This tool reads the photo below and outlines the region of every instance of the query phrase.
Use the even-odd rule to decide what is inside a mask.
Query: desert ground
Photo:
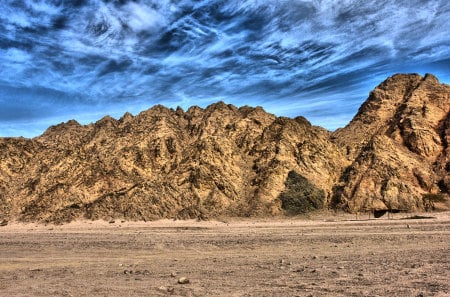
[[[308,217],[265,219],[227,219],[207,221],[184,221],[126,222],[84,221],[61,225],[26,224],[12,222],[0,228],[0,296],[255,296],[450,296],[450,212],[419,214],[430,218],[414,219],[414,214],[393,214],[389,220],[387,216],[377,219],[369,218],[367,214],[358,216],[345,214],[318,214]]]

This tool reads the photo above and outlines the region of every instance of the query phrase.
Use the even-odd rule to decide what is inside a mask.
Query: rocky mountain
[[[381,84],[372,92],[355,117],[345,128],[335,131],[332,136],[333,142],[346,150],[347,158],[353,163],[346,168],[334,190],[334,204],[354,211],[376,207],[400,210],[423,209],[423,194],[434,193],[439,196],[448,195],[450,188],[450,86],[442,84],[432,75],[428,74],[423,77],[416,74],[407,75],[399,74],[389,78]]]
[[[162,106],[156,106],[134,117],[128,113],[118,120],[108,117],[88,126],[82,126],[73,121],[51,127],[41,136],[31,140],[21,139],[1,139],[2,216],[29,221],[42,221],[63,222],[82,217],[93,219],[121,218],[135,220],[149,220],[165,217],[187,218],[226,215],[241,216],[279,214],[282,210],[279,195],[284,189],[289,172],[296,172],[306,179],[308,186],[323,189],[321,207],[331,199],[332,188],[338,179],[342,168],[343,151],[329,141],[330,132],[318,127],[314,127],[304,118],[278,118],[258,108],[244,107],[239,108],[219,102],[204,109],[192,106],[188,111],[168,109]]]
[[[156,106],[135,116],[128,113],[118,120],[106,117],[93,124],[83,126],[73,120],[50,128],[42,135],[33,139],[13,138],[0,138],[0,218],[62,223],[80,218],[101,219],[153,220],[160,218],[202,218],[222,216],[258,216],[301,213],[324,207],[333,207],[356,211],[378,207],[409,210],[424,208],[423,194],[432,193],[448,196],[450,187],[450,151],[448,147],[450,132],[450,87],[439,83],[431,74],[424,77],[413,75],[394,75],[378,86],[372,93],[349,125],[332,133],[322,128],[313,126],[303,117],[292,118],[277,117],[258,107],[237,107],[219,102],[204,109],[193,106],[186,111]]]

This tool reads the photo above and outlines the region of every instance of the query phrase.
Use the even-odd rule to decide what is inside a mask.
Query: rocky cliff
[[[353,163],[346,168],[334,190],[334,204],[354,211],[374,208],[374,204],[381,208],[404,210],[418,209],[423,208],[423,194],[433,193],[444,198],[449,193],[450,169],[449,157],[450,117],[450,86],[442,84],[432,75],[428,74],[423,77],[417,74],[407,75],[399,74],[389,78],[381,84],[372,92],[355,117],[345,128],[335,131],[332,136],[333,142],[346,150],[347,158]]]
[[[243,216],[293,214],[331,206],[356,211],[382,206],[394,209],[423,209],[423,194],[432,193],[448,195],[450,187],[449,139],[450,135],[450,87],[439,83],[432,75],[394,75],[375,89],[348,126],[333,133],[312,125],[302,117],[294,118],[275,117],[259,107],[237,107],[220,102],[205,108],[191,107],[187,111],[156,106],[135,116],[128,113],[118,120],[106,117],[93,124],[82,126],[73,120],[50,128],[42,135],[34,139],[12,138],[0,138],[0,218],[62,223],[80,218],[101,219],[153,220],[159,218],[202,218],[222,216]]]
[[[192,106],[188,111],[168,109],[162,106],[156,106],[134,117],[128,113],[118,120],[108,117],[88,126],[82,126],[73,121],[51,127],[41,136],[31,140],[21,139],[1,139],[1,181],[0,196],[3,216],[28,221],[40,221],[63,222],[83,217],[91,219],[121,218],[135,220],[150,220],[165,217],[190,218],[224,215],[241,216],[280,214],[283,210],[279,195],[283,191],[290,172],[295,172],[305,178],[310,186],[322,189],[324,194],[323,201],[316,208],[325,206],[332,197],[332,189],[342,170],[344,154],[340,148],[329,141],[330,132],[318,127],[314,127],[304,118],[278,118],[258,108],[244,107],[239,108],[219,102],[204,109]]]

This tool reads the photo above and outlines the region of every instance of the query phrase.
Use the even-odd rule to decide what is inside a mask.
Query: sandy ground
[[[77,222],[61,226],[12,223],[0,228],[0,296],[264,296],[450,296],[450,213],[431,213],[432,219],[404,219],[412,214],[395,214],[393,218],[368,219],[367,215],[358,217],[346,215],[317,215],[311,218],[259,220],[186,221],[128,222]],[[190,283],[179,284],[178,280],[185,276]]]

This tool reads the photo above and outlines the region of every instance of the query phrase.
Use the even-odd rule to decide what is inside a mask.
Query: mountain
[[[280,214],[282,202],[278,197],[285,187],[289,172],[295,172],[307,180],[306,186],[323,190],[322,201],[314,207],[323,207],[332,196],[331,191],[342,169],[341,161],[344,157],[343,151],[329,141],[330,132],[318,127],[314,127],[304,118],[278,118],[258,108],[244,107],[239,108],[219,102],[204,109],[193,107],[186,111],[169,109],[162,106],[156,106],[134,117],[126,113],[119,121],[107,116],[94,124],[82,126],[73,120],[50,128],[41,136],[31,140],[21,139],[1,139],[1,175],[2,181],[1,196],[4,216],[29,221],[65,222],[82,217],[93,219],[122,218],[132,220],[151,220],[164,217],[186,218],[224,215],[243,216]]]
[[[61,223],[81,218],[98,219],[154,220],[160,218],[204,218],[222,216],[263,216],[301,213],[325,207],[341,208],[352,211],[383,207],[403,210],[424,209],[424,194],[434,193],[443,197],[449,194],[450,87],[439,83],[432,75],[421,76],[412,74],[391,76],[373,91],[349,125],[332,133],[320,127],[313,126],[303,117],[292,118],[277,117],[258,107],[237,107],[220,102],[203,109],[195,106],[185,110],[156,106],[135,116],[128,113],[118,120],[107,116],[93,124],[83,126],[73,120],[51,127],[42,135],[33,139],[15,138],[0,138],[0,218]]]
[[[346,168],[334,190],[334,204],[354,211],[373,208],[373,204],[390,209],[405,210],[424,208],[422,195],[429,193],[448,195],[450,188],[450,86],[442,84],[431,73],[422,77],[416,74],[398,74],[389,78],[377,87],[371,93],[354,118],[345,128],[335,131],[332,136],[333,143],[345,149],[347,157],[353,164]]]

